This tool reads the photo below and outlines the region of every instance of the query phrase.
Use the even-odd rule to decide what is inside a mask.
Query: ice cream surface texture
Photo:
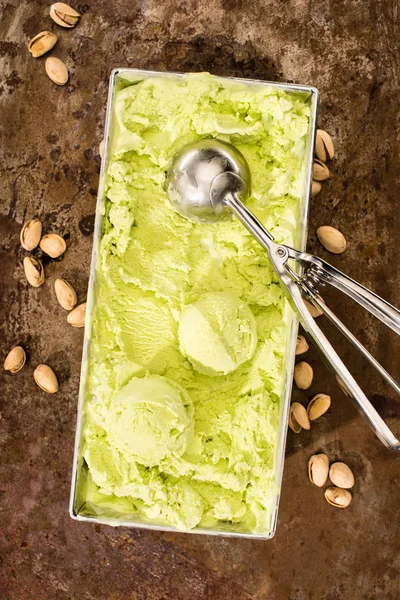
[[[232,219],[214,223],[192,223],[173,210],[165,190],[166,173],[175,154],[188,143],[204,137],[217,137],[235,145],[247,160],[252,176],[252,195],[247,204],[278,241],[295,244],[298,218],[304,186],[305,146],[308,139],[310,106],[305,96],[288,94],[275,88],[224,80],[205,74],[189,74],[181,79],[154,77],[121,86],[115,97],[111,138],[108,151],[103,223],[98,250],[85,399],[82,455],[88,469],[85,491],[85,513],[171,525],[180,529],[215,527],[248,532],[268,532],[277,492],[275,481],[280,402],[284,388],[288,330],[293,317],[265,252],[238,221]]]

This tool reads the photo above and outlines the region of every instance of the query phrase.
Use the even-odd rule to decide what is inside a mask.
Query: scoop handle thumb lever
[[[309,312],[303,300],[300,284],[300,277],[286,265],[292,249],[275,243],[272,236],[244,204],[240,200],[235,192],[227,192],[222,204],[230,208],[248,230],[268,252],[275,270],[288,294],[289,300],[305,330],[313,340],[328,365],[335,375],[338,383],[346,395],[350,397],[357,409],[384,445],[393,450],[400,450],[400,442],[387,425],[373,406],[330,343]],[[303,254],[303,258],[310,255]]]

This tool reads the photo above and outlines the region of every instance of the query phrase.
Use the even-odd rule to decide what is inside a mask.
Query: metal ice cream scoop
[[[175,159],[169,171],[167,186],[170,201],[179,213],[192,220],[206,222],[219,220],[232,212],[267,251],[277,274],[302,325],[317,346],[323,357],[333,371],[344,392],[351,397],[357,408],[386,447],[400,450],[400,443],[369,401],[309,312],[302,298],[302,294],[315,306],[319,308],[400,395],[400,386],[335,315],[318,295],[318,287],[328,283],[345,293],[400,335],[400,312],[384,300],[321,259],[282,244],[276,244],[273,237],[243,203],[251,192],[251,176],[246,160],[233,145],[214,139],[204,139],[186,146]],[[301,269],[296,269],[296,263]]]

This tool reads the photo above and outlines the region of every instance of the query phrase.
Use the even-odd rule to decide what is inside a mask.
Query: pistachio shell
[[[303,297],[303,301],[307,308],[313,318],[317,318],[317,317],[322,315],[324,313],[323,312],[319,307],[315,306],[305,299]],[[318,296],[321,301],[323,301],[322,297]]]
[[[60,304],[64,309],[69,311],[73,309],[77,302],[77,296],[75,291],[71,284],[69,284],[65,279],[57,278],[54,283],[55,291],[57,299]]]
[[[311,193],[311,197],[315,197],[321,190],[322,187],[320,182],[318,181],[314,181],[313,179],[312,184]]]
[[[318,129],[317,131],[316,138],[315,153],[318,159],[324,162],[334,157],[334,147],[332,139],[330,135],[324,130]]]
[[[14,374],[20,371],[23,367],[26,361],[26,354],[24,349],[20,346],[16,346],[9,352],[4,362],[4,369]]]
[[[291,405],[289,412],[288,424],[290,429],[296,434],[300,433],[300,432],[302,428],[300,424],[297,421],[294,416],[292,406],[294,405]]]
[[[343,234],[338,230],[333,227],[329,226],[320,226],[317,230],[317,235],[320,242],[329,252],[336,254],[340,254],[344,252],[346,248],[346,240]]]
[[[348,489],[354,486],[355,481],[354,476],[351,470],[345,463],[341,462],[336,462],[331,465],[329,472],[330,479],[334,485],[341,488]]]
[[[44,364],[39,364],[36,368],[33,374],[34,379],[37,385],[44,391],[48,393],[56,393],[58,390],[58,383],[56,375],[50,367]]]
[[[52,258],[56,258],[60,256],[65,252],[66,248],[66,243],[64,239],[60,235],[56,234],[48,234],[43,236],[40,242],[40,248],[47,254]]]
[[[53,33],[49,31],[42,31],[29,41],[28,48],[33,57],[37,58],[43,55],[49,51],[54,47],[57,42],[57,36]]]
[[[104,148],[104,139],[102,139],[99,145],[99,154],[102,159]]]
[[[294,379],[296,386],[300,389],[307,389],[311,386],[313,378],[313,370],[311,366],[306,362],[303,361],[296,364],[294,370]]]
[[[34,287],[39,287],[43,284],[45,280],[45,276],[43,266],[40,260],[32,256],[26,256],[23,261],[24,269],[27,281]]]
[[[318,487],[323,487],[328,479],[329,465],[329,459],[326,454],[320,453],[310,457],[308,465],[308,472],[309,478],[312,483]]]
[[[309,346],[306,339],[303,335],[298,335],[297,337],[295,354],[298,355],[302,354],[308,351],[309,347]]]
[[[86,307],[86,303],[82,303],[74,308],[67,316],[67,322],[73,326],[78,328],[80,327],[84,327],[85,323]]]
[[[21,246],[26,250],[30,251],[37,247],[40,241],[42,232],[42,223],[38,219],[34,219],[26,222],[23,226],[20,233],[20,238]]]
[[[325,490],[324,496],[328,503],[333,506],[339,508],[344,508],[348,507],[352,500],[352,496],[348,490],[337,487],[330,487]]]
[[[50,16],[54,22],[63,27],[68,28],[73,28],[79,20],[80,14],[67,4],[61,2],[57,2],[50,6]]]
[[[314,160],[313,171],[313,180],[317,181],[318,182],[326,180],[330,177],[330,172],[327,166],[321,161],[317,159]]]
[[[68,70],[65,64],[59,59],[55,57],[51,56],[46,59],[45,65],[45,69],[48,76],[52,81],[58,85],[64,85],[67,83],[69,75]]]
[[[293,419],[299,424],[301,428],[308,430],[310,429],[310,423],[305,407],[301,404],[297,402],[293,402],[290,408],[290,411],[292,415],[292,419]]]
[[[325,413],[330,408],[331,402],[331,396],[321,393],[319,393],[313,397],[309,403],[307,408],[307,412],[309,419],[313,421],[317,419]]]

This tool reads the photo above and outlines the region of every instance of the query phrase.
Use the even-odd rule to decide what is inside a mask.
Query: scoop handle
[[[280,246],[275,243],[272,236],[234,193],[228,193],[224,199],[223,203],[230,208],[248,230],[268,252],[275,270],[287,292],[289,300],[305,330],[315,343],[326,363],[334,373],[338,382],[342,389],[351,399],[359,412],[367,422],[376,435],[386,447],[400,451],[400,442],[377,412],[336,352],[331,344],[310,314],[303,300],[301,290],[288,273],[286,266],[287,261],[290,255],[290,249],[284,246]]]

